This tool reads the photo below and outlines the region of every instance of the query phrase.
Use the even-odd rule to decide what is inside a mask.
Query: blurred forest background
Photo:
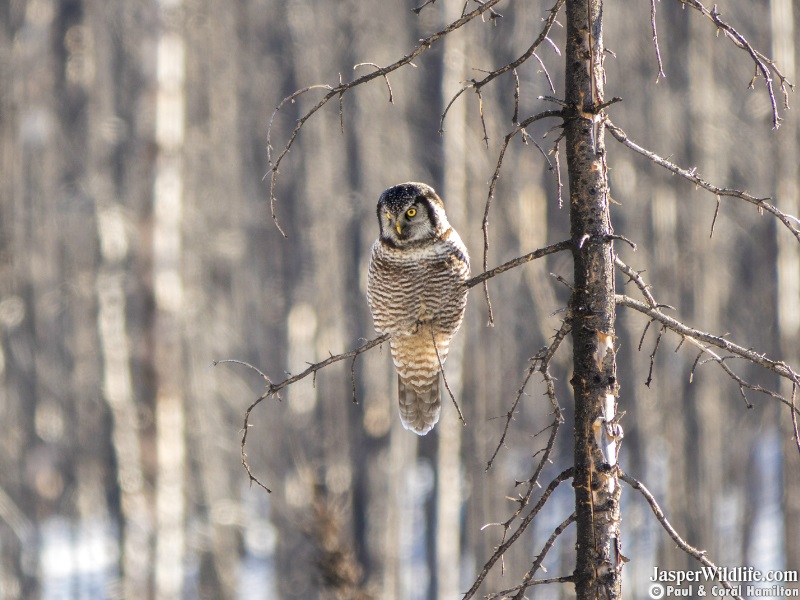
[[[549,274],[572,278],[568,253],[537,260],[490,281],[496,325],[488,329],[486,303],[476,287],[446,370],[468,424],[463,428],[449,400],[435,432],[419,439],[399,426],[391,362],[386,347],[360,356],[355,364],[356,405],[346,360],[255,408],[247,446],[248,464],[273,493],[251,485],[239,461],[243,413],[265,384],[254,370],[214,361],[231,357],[254,364],[275,380],[375,336],[365,299],[365,268],[377,228],[374,208],[381,190],[405,180],[426,181],[438,190],[480,273],[484,203],[502,139],[512,126],[514,81],[510,73],[482,89],[488,148],[472,91],[455,102],[439,135],[439,116],[464,81],[516,59],[538,34],[552,2],[500,3],[502,18],[471,21],[390,78],[392,96],[381,78],[344,95],[341,122],[335,101],[307,123],[281,169],[275,210],[288,239],[270,221],[265,136],[274,107],[297,88],[351,78],[410,53],[418,41],[461,15],[462,0],[441,0],[414,14],[418,1],[288,0],[2,0],[0,9],[0,598],[285,598],[368,597],[405,600],[460,597],[500,540],[500,526],[514,510],[515,481],[528,479],[551,417],[542,382],[533,377],[497,462],[485,470],[530,359],[558,329],[569,290]],[[752,392],[748,411],[736,384],[714,364],[700,365],[689,382],[697,351],[665,332],[649,387],[645,385],[659,328],[651,325],[639,349],[646,318],[619,308],[617,327],[623,425],[622,467],[649,486],[678,532],[720,565],[800,569],[800,465],[786,408]],[[798,118],[792,109],[776,132],[762,81],[748,91],[753,62],[700,15],[674,0],[657,2],[657,22],[666,78],[658,81],[648,2],[606,1],[607,95],[624,98],[608,110],[614,122],[639,143],[722,186],[771,197],[787,213],[798,215]],[[723,198],[712,236],[716,199],[625,149],[607,135],[615,231],[638,243],[638,251],[616,245],[624,261],[645,273],[658,301],[671,305],[684,322],[798,366],[800,252],[789,231],[748,204]],[[535,146],[515,141],[507,152],[491,215],[489,267],[569,236],[568,210],[558,205],[555,176]],[[623,493],[624,597],[645,598],[652,568],[698,568],[677,550],[637,493]],[[722,0],[718,10],[795,82],[795,4],[790,0]],[[483,585],[484,593],[514,585],[556,525],[573,511],[572,491],[563,485],[549,506]],[[534,59],[520,67],[520,119],[553,106],[537,97],[563,94],[562,28],[539,51],[557,92]],[[276,114],[271,142],[278,152],[300,116],[318,100],[313,90]],[[548,576],[567,575],[573,569],[574,539],[568,531],[545,561]],[[572,422],[567,344],[554,361],[559,402]],[[543,482],[571,464],[572,442],[567,425]],[[731,363],[745,379],[777,389],[777,378],[745,363]],[[528,131],[546,152],[557,133],[538,123]],[[537,587],[536,598],[569,598],[572,585]]]

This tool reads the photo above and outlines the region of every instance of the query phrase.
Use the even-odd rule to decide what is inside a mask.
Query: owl
[[[390,349],[398,375],[399,412],[403,426],[420,435],[428,433],[440,419],[440,370],[447,357],[450,341],[460,326],[465,310],[468,290],[465,285],[470,273],[468,253],[459,235],[448,222],[442,200],[429,185],[411,182],[391,187],[381,194],[377,207],[380,233],[372,248],[368,274],[367,295],[376,330],[382,334],[390,334]]]

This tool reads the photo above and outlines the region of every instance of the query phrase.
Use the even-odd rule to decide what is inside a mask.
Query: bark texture
[[[566,74],[566,100],[571,112],[565,126],[570,193],[570,216],[574,258],[574,290],[571,305],[574,371],[572,380],[575,402],[574,440],[575,466],[574,482],[577,520],[576,594],[578,599],[620,597],[621,567],[619,545],[619,485],[615,474],[617,441],[621,434],[616,418],[616,371],[614,349],[614,266],[609,205],[610,199],[602,124],[598,108],[603,102],[603,81],[602,0],[574,0],[567,3]]]

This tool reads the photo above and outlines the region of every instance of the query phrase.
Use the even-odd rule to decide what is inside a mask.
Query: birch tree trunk
[[[594,112],[603,101],[604,70],[603,65],[602,0],[568,0],[567,5],[566,73],[566,101],[570,111],[565,126],[570,193],[570,215],[574,260],[574,289],[571,305],[574,373],[571,381],[575,397],[574,450],[574,482],[577,523],[575,584],[577,599],[619,598],[621,593],[621,573],[619,528],[620,512],[619,507],[620,489],[616,474],[616,395],[617,391],[614,340],[615,311],[613,250],[609,236],[612,232],[609,210],[609,192],[602,121]]]
[[[156,134],[157,153],[153,198],[154,227],[153,232],[153,258],[156,322],[153,333],[155,359],[153,363],[157,377],[155,405],[156,439],[158,474],[156,485],[156,521],[159,534],[156,541],[155,556],[155,597],[161,599],[180,597],[183,593],[185,546],[184,524],[185,520],[184,468],[186,456],[182,346],[183,283],[181,278],[183,179],[182,148],[184,142],[185,102],[184,84],[185,74],[185,44],[178,27],[174,26],[175,16],[181,8],[181,0],[163,0],[160,4],[164,26],[157,43]]]

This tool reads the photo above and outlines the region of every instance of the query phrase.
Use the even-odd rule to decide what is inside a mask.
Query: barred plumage
[[[398,391],[401,421],[405,427],[420,435],[426,434],[438,422],[440,411],[439,371],[447,356],[451,339],[460,326],[466,305],[467,290],[464,284],[470,273],[468,253],[458,234],[449,224],[441,200],[433,189],[425,184],[412,182],[390,188],[381,195],[377,209],[381,235],[373,244],[368,277],[368,300],[377,332],[391,334],[390,346],[398,377]]]

